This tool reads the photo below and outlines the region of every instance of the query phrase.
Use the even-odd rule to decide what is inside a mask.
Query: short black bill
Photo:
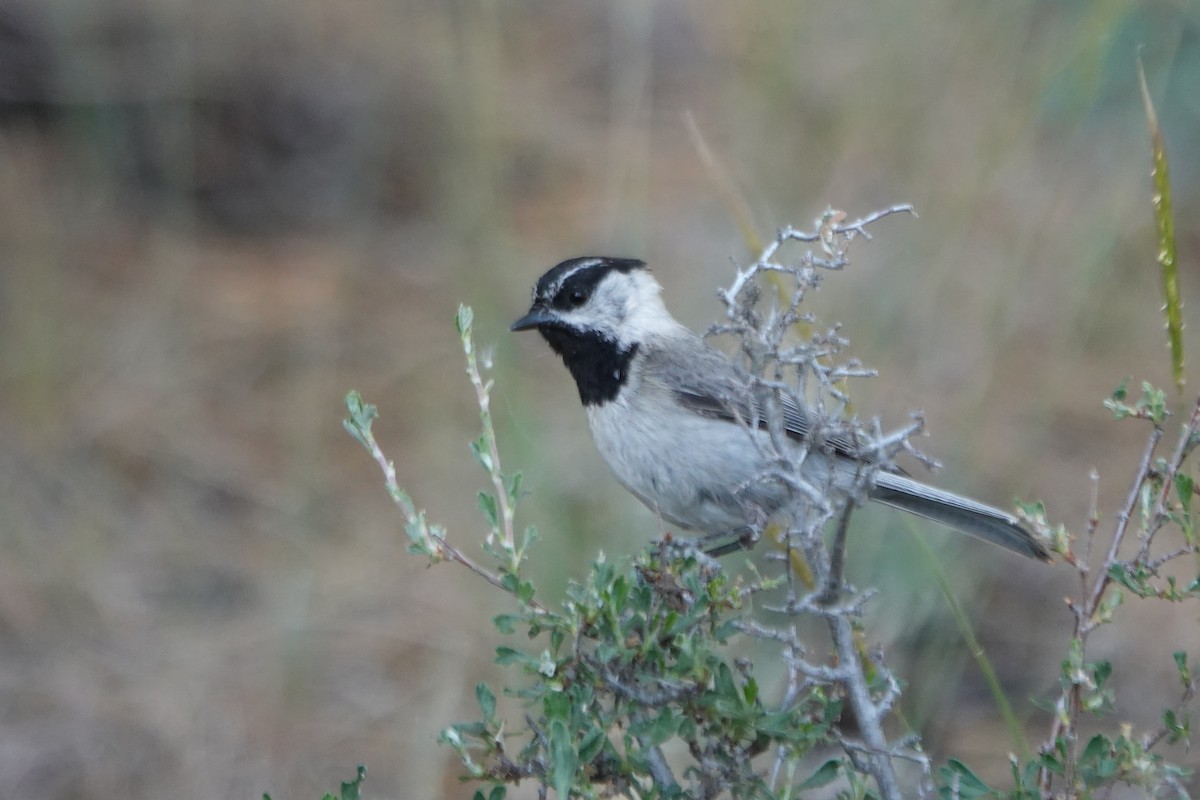
[[[510,326],[510,330],[515,332],[537,328],[538,326],[552,322],[554,318],[550,312],[543,308],[535,305],[526,315],[516,321]]]

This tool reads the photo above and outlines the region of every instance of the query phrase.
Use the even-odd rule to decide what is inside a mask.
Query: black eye
[[[578,307],[584,304],[588,300],[588,295],[585,290],[576,288],[570,291],[567,298],[569,304],[573,307]]]

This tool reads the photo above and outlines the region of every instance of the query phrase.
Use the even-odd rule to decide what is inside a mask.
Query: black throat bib
[[[604,404],[614,399],[628,379],[630,363],[637,351],[637,344],[622,351],[615,341],[593,331],[581,332],[547,325],[537,328],[550,346],[562,359],[575,381],[584,406]]]

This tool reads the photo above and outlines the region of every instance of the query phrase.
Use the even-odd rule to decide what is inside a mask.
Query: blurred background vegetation
[[[372,797],[466,796],[455,755],[434,742],[441,727],[474,714],[473,683],[493,674],[491,616],[505,600],[463,570],[414,560],[373,465],[341,429],[341,397],[355,387],[382,410],[377,433],[411,492],[469,553],[482,527],[472,508],[483,479],[466,450],[478,422],[451,319],[459,301],[474,305],[479,344],[493,348],[501,452],[527,475],[526,519],[544,534],[533,561],[550,597],[600,552],[631,553],[659,530],[656,521],[611,481],[590,444],[570,378],[539,340],[506,333],[539,273],[563,258],[590,252],[640,256],[651,262],[678,317],[700,330],[719,313],[712,292],[750,252],[726,195],[741,194],[760,236],[785,223],[806,226],[829,203],[856,215],[910,201],[921,217],[888,219],[811,303],[825,322],[843,321],[855,355],[882,373],[851,388],[860,409],[894,424],[925,408],[943,484],[1004,504],[1015,496],[1045,499],[1053,518],[1084,529],[1091,467],[1100,468],[1100,510],[1112,515],[1140,454],[1142,430],[1114,423],[1099,404],[1125,375],[1169,386],[1150,208],[1149,142],[1134,66],[1139,46],[1172,161],[1184,302],[1200,308],[1200,10],[1190,2],[785,2],[781,0],[422,2],[411,0],[0,0],[0,785],[13,795],[45,798],[317,796],[367,762]],[[1003,780],[1011,748],[902,518],[862,515],[863,535],[852,547],[856,580],[883,588],[868,627],[912,685],[904,709],[936,757],[962,756],[986,777]],[[1026,701],[1052,691],[1068,628],[1069,574],[929,531],[1035,741],[1047,723]],[[1195,638],[1196,619],[1138,603],[1122,612],[1136,624],[1093,641],[1114,662],[1119,716],[1144,723],[1173,698],[1170,651]],[[707,167],[689,132],[689,117],[723,168]]]

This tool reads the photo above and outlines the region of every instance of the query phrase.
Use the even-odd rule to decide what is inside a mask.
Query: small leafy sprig
[[[493,492],[479,491],[477,504],[489,526],[484,545],[485,552],[496,560],[498,568],[493,570],[486,568],[447,540],[445,529],[439,525],[428,523],[424,510],[418,510],[411,498],[398,484],[394,463],[385,456],[371,429],[378,414],[376,406],[365,402],[357,391],[350,391],[345,400],[348,416],[342,423],[346,431],[369,451],[383,473],[387,492],[404,516],[406,533],[410,541],[409,552],[428,557],[431,563],[451,561],[461,565],[535,609],[544,610],[534,599],[534,586],[520,575],[529,547],[537,537],[535,527],[526,527],[518,544],[514,529],[515,508],[522,494],[522,476],[519,471],[507,476],[502,470],[490,408],[491,379],[484,380],[472,334],[473,310],[461,304],[454,322],[466,357],[466,370],[477,397],[482,429],[480,436],[471,443],[471,452],[490,478]]]
[[[1071,796],[1087,796],[1098,788],[1118,783],[1173,789],[1179,797],[1187,797],[1182,781],[1190,771],[1172,764],[1151,750],[1161,742],[1186,742],[1190,726],[1188,709],[1198,689],[1185,651],[1175,651],[1174,658],[1181,687],[1179,703],[1163,712],[1161,727],[1137,737],[1127,724],[1116,737],[1100,733],[1080,742],[1079,729],[1083,715],[1102,716],[1113,710],[1114,696],[1108,684],[1113,665],[1106,660],[1091,660],[1086,656],[1090,635],[1099,627],[1112,623],[1128,592],[1137,597],[1180,602],[1200,599],[1200,575],[1182,588],[1173,575],[1162,575],[1162,567],[1186,555],[1199,553],[1192,514],[1193,480],[1186,463],[1200,444],[1200,397],[1183,426],[1175,449],[1168,458],[1156,455],[1170,417],[1164,392],[1145,382],[1138,400],[1130,401],[1127,382],[1121,384],[1105,404],[1118,420],[1139,420],[1151,427],[1130,491],[1117,515],[1099,563],[1093,566],[1093,551],[1099,536],[1100,518],[1095,497],[1079,553],[1063,530],[1050,533],[1057,549],[1076,570],[1079,585],[1078,596],[1065,600],[1074,617],[1074,629],[1062,667],[1060,695],[1052,702],[1052,727],[1037,759],[1018,775],[1018,784],[1049,794],[1059,786]],[[1155,546],[1170,525],[1180,533],[1182,545]],[[1137,529],[1137,545],[1130,557],[1120,556],[1133,526]],[[1044,514],[1030,514],[1031,522],[1044,528]]]
[[[545,643],[539,653],[504,646],[497,650],[497,664],[517,668],[528,677],[526,688],[509,692],[527,703],[525,731],[511,734],[495,713],[496,695],[483,683],[475,688],[482,719],[449,727],[441,738],[457,750],[472,777],[489,785],[475,793],[476,800],[499,800],[507,786],[528,779],[562,797],[632,796],[650,798],[771,797],[765,780],[752,763],[755,756],[781,746],[797,759],[832,740],[830,732],[841,714],[841,700],[817,687],[780,708],[763,701],[750,661],[732,656],[727,646],[741,631],[738,620],[748,597],[763,588],[762,584],[745,585],[712,568],[710,560],[694,554],[669,558],[654,550],[639,557],[630,571],[599,559],[584,582],[570,584],[562,610],[541,615],[500,615],[493,621],[502,633],[513,633],[519,623],[530,625],[529,635]],[[833,780],[837,770],[825,766],[796,788],[805,789]],[[669,764],[664,747],[676,753]]]

